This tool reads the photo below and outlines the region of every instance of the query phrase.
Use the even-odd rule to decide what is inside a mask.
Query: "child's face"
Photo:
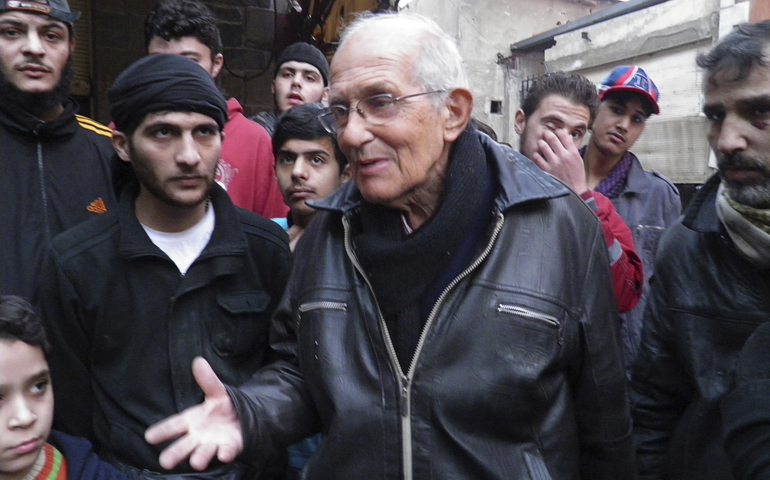
[[[54,402],[47,362],[41,349],[17,340],[0,340],[0,480],[19,480],[30,469],[47,439],[51,428]]]

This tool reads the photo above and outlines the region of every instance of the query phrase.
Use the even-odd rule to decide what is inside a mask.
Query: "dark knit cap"
[[[163,54],[153,54],[142,58],[122,72],[108,92],[110,103],[110,114],[117,130],[124,132],[133,132],[148,114],[162,111],[199,113],[210,117],[216,121],[221,132],[227,119],[227,102],[209,74],[195,62],[181,55]]]
[[[67,0],[38,0],[34,1],[18,0],[2,0],[0,3],[0,13],[11,10],[46,15],[58,20],[66,23],[72,26],[73,23],[78,20],[81,14],[79,12],[73,13],[70,9]]]
[[[291,45],[284,50],[279,57],[276,65],[275,77],[283,64],[290,61],[295,61],[310,64],[318,69],[323,79],[325,87],[329,85],[329,64],[324,54],[319,49],[314,46],[304,42],[298,42]]]

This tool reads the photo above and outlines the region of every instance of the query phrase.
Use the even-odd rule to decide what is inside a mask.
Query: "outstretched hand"
[[[166,469],[171,469],[189,457],[190,466],[199,471],[205,470],[215,455],[223,463],[230,463],[243,451],[243,436],[235,408],[224,386],[206,360],[201,357],[195,357],[192,367],[194,376],[205,396],[203,403],[189,408],[148,428],[145,433],[147,443],[154,444],[177,439],[161,453],[159,460],[161,466]]]
[[[542,170],[549,173],[562,181],[572,188],[576,193],[581,194],[588,190],[587,186],[585,169],[583,160],[573,140],[564,129],[556,129],[552,131],[545,131],[542,139],[538,140],[538,151],[533,154],[532,160]]]

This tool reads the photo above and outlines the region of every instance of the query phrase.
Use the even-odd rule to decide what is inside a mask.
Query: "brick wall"
[[[286,11],[284,0],[219,0],[205,2],[218,18],[223,42],[226,67],[220,75],[218,81],[228,94],[237,98],[244,106],[247,115],[271,108],[273,104],[270,86],[272,81],[273,66],[269,64],[277,25],[277,50],[294,40],[286,15],[275,15],[273,7],[275,1],[279,11]],[[157,0],[93,0],[94,117],[105,124],[109,121],[109,106],[106,93],[119,73],[146,53],[143,35],[143,23],[145,15],[155,4]]]

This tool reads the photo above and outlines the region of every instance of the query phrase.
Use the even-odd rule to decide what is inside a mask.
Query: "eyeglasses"
[[[364,119],[373,125],[383,125],[393,120],[396,116],[398,112],[397,103],[403,100],[420,96],[440,93],[444,93],[447,90],[435,90],[437,91],[424,92],[396,97],[391,94],[378,94],[361,100],[353,107],[347,107],[340,105],[331,105],[326,112],[318,116],[319,121],[327,132],[333,134],[345,128],[348,122],[350,113],[353,109]]]

